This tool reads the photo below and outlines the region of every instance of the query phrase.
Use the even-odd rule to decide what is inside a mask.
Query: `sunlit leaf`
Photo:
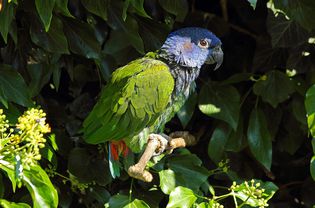
[[[188,208],[192,207],[193,203],[197,200],[197,198],[192,190],[181,186],[177,186],[170,194],[169,201],[167,205],[167,208],[175,208],[179,207],[184,208]]]
[[[32,166],[30,170],[24,170],[22,179],[24,183],[29,191],[32,197],[33,201],[33,208],[51,207],[53,208],[58,206],[58,195],[56,190],[52,184],[48,176],[44,170],[43,170],[39,165]]]
[[[204,84],[201,90],[199,96],[199,109],[205,114],[212,117],[222,120],[226,122],[235,130],[237,127],[239,118],[240,108],[240,96],[237,90],[232,86],[222,86],[209,83],[205,85]]]
[[[305,106],[307,114],[307,119],[308,127],[313,137],[315,137],[315,84],[308,89],[308,90],[306,94],[305,102]]]
[[[159,172],[160,182],[160,186],[162,191],[166,194],[170,194],[170,193],[174,188],[175,190],[176,184],[176,176],[173,170],[169,169],[165,170],[163,170]]]
[[[25,203],[20,203],[10,202],[4,199],[0,199],[0,206],[4,208],[31,208],[31,206]]]

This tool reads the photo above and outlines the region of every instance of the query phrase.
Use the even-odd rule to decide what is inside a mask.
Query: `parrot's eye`
[[[207,49],[208,47],[209,49],[209,42],[207,41],[208,40],[203,39],[199,40],[198,45],[199,47]]]

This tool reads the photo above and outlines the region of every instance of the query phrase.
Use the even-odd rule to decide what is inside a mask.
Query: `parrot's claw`
[[[170,136],[155,134],[150,134],[149,137],[147,146],[145,150],[138,163],[128,168],[128,173],[131,177],[136,178],[145,182],[150,182],[153,180],[153,176],[149,171],[145,170],[146,165],[153,156],[158,155],[162,153],[166,150],[170,153],[176,148],[183,147],[196,144],[196,140],[194,136],[190,134],[186,131],[180,131],[172,133]]]

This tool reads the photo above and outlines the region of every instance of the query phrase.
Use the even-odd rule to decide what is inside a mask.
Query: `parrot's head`
[[[169,61],[173,62],[185,67],[197,68],[201,68],[202,64],[212,64],[216,63],[215,70],[222,64],[223,60],[223,52],[221,48],[221,43],[220,39],[207,29],[195,27],[189,27],[187,28],[183,28],[170,33],[165,42],[161,48],[161,52],[164,53]]]

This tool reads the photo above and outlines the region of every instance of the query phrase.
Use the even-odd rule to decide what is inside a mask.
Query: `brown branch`
[[[128,168],[128,173],[131,177],[136,178],[145,182],[150,182],[154,179],[152,175],[149,171],[145,170],[146,165],[155,153],[167,149],[170,154],[175,148],[177,148],[184,147],[189,145],[193,145],[197,142],[194,136],[190,134],[186,131],[178,131],[180,132],[175,132],[171,134],[170,135],[170,139],[168,143],[162,142],[166,140],[167,139],[161,138],[162,136],[154,134],[149,135],[148,143],[147,146],[138,163]]]
[[[220,0],[220,2],[222,13],[223,18],[227,23],[229,18],[228,15],[227,4],[227,0]]]

